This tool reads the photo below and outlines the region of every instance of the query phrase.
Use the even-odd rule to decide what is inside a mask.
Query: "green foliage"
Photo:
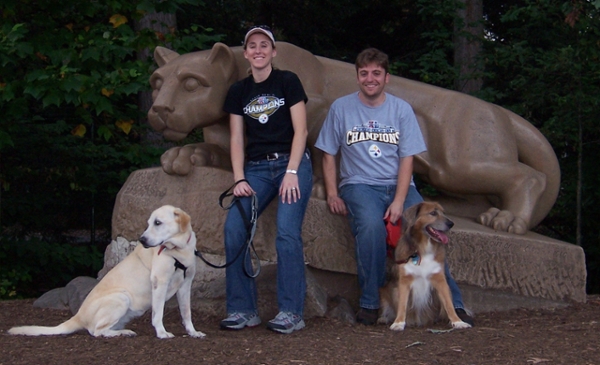
[[[454,45],[453,41],[454,25],[456,18],[457,10],[462,4],[457,0],[438,2],[427,0],[417,0],[418,15],[422,23],[430,25],[419,34],[425,46],[418,53],[412,68],[410,70],[410,75],[420,81],[430,84],[451,89],[453,88],[454,81],[458,76],[458,70],[453,64],[453,57]]]
[[[0,299],[13,299],[31,297],[35,297],[50,289],[64,286],[75,276],[90,276],[94,277],[101,268],[103,263],[103,252],[96,247],[89,245],[60,243],[44,241],[36,238],[26,239],[12,239],[0,238],[0,283]]]
[[[0,28],[0,113],[4,116],[0,121],[0,143],[2,204],[0,213],[2,229],[11,228],[11,234],[24,235],[32,232],[54,237],[68,229],[97,225],[100,229],[109,229],[116,194],[131,171],[157,164],[164,149],[146,142],[145,137],[149,131],[144,114],[138,106],[138,95],[150,89],[148,79],[155,66],[151,59],[140,57],[142,50],[168,44],[180,52],[187,52],[213,44],[219,37],[209,34],[210,30],[195,26],[176,32],[172,29],[165,34],[149,29],[136,29],[135,22],[145,15],[156,12],[176,12],[181,5],[198,5],[199,1],[185,0],[86,1],[66,0],[49,0],[38,2],[18,0],[3,8],[3,22]]]
[[[482,96],[493,102],[504,106],[523,116],[539,128],[553,146],[561,166],[562,180],[558,201],[540,229],[567,242],[576,242],[577,212],[577,187],[580,182],[582,198],[581,244],[586,252],[588,271],[588,292],[600,292],[600,251],[597,244],[598,237],[595,220],[586,218],[600,214],[600,192],[597,187],[600,171],[596,159],[600,152],[600,130],[597,123],[600,89],[600,14],[598,4],[582,0],[561,3],[549,0],[527,0],[516,2],[500,10],[488,11],[493,17],[489,18],[488,30],[490,31],[485,53],[487,58],[487,80]],[[578,170],[578,159],[582,162],[581,176]]]

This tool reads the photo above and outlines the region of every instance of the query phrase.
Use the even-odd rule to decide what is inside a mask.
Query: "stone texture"
[[[529,232],[524,235],[516,235],[504,232],[497,232],[468,219],[453,217],[456,223],[451,235],[451,242],[448,249],[448,261],[455,279],[460,283],[481,288],[498,290],[522,296],[558,301],[586,301],[585,291],[586,273],[584,252],[580,247]],[[171,204],[181,208],[193,217],[192,225],[198,237],[198,251],[223,255],[223,228],[226,212],[218,204],[219,195],[231,185],[233,175],[229,171],[212,167],[195,167],[190,174],[183,176],[168,175],[160,168],[152,168],[133,172],[117,196],[113,217],[113,239],[136,240],[146,227],[147,218],[153,210],[164,204]],[[345,217],[330,214],[324,200],[313,197],[309,203],[302,232],[305,245],[305,259],[309,267],[337,273],[355,274],[354,244],[348,223]],[[261,259],[270,262],[277,262],[274,245],[276,204],[271,204],[259,219],[254,243]],[[330,296],[333,288],[326,288]],[[326,278],[319,283],[328,283]]]
[[[198,240],[198,251],[224,255],[223,244],[223,227],[227,212],[219,206],[218,201],[220,194],[231,186],[233,180],[231,172],[212,167],[196,167],[186,176],[167,175],[161,168],[155,168],[133,171],[117,196],[113,213],[112,228],[112,236],[114,241],[121,237],[131,241],[136,241],[146,227],[146,221],[153,210],[165,204],[170,204],[185,210],[193,219],[192,225]],[[303,239],[305,243],[305,259],[310,266],[326,270],[350,273],[356,273],[353,243],[348,223],[345,217],[329,214],[325,200],[313,198],[309,203],[303,227]],[[260,258],[267,261],[277,261],[274,245],[276,231],[273,226],[276,215],[276,204],[271,204],[258,221],[254,242]]]
[[[126,239],[122,237],[118,237],[105,249],[104,262],[104,266],[98,274],[98,279],[102,279],[110,269],[117,265],[120,262],[129,254],[132,252],[137,244],[137,240],[131,241],[131,242]]]
[[[569,301],[586,302],[585,286],[587,277],[584,252],[581,247],[542,236],[531,231],[524,235],[515,235],[503,232],[497,232],[465,219],[452,217],[456,224],[451,232],[448,259],[453,276],[459,282],[482,288],[506,291],[523,296],[540,298],[556,301]]]
[[[66,288],[62,287],[53,289],[45,293],[37,299],[33,304],[34,307],[55,309],[64,310],[69,309],[69,300],[65,289]]]

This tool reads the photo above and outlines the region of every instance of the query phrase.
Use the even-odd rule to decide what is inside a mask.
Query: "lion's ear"
[[[237,80],[237,76],[236,67],[235,57],[232,50],[226,45],[217,41],[213,47],[207,59],[211,65],[220,67],[223,71],[224,75],[228,75],[230,78],[230,82]]]
[[[159,46],[158,45],[155,49],[154,54],[154,58],[157,63],[159,67],[161,67],[176,58],[180,56],[178,53],[167,48]]]

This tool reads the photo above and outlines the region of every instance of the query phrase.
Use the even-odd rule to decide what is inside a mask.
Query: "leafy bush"
[[[3,240],[0,256],[0,297],[30,296],[36,293],[35,287],[49,289],[58,283],[48,281],[51,276],[63,282],[80,268],[97,269],[98,250],[92,246],[66,244],[63,233],[77,229],[109,232],[115,198],[131,171],[156,165],[165,148],[162,141],[152,142],[139,96],[150,92],[149,77],[156,65],[147,54],[158,45],[167,46],[182,53],[205,48],[220,39],[208,30],[195,25],[178,31],[171,27],[162,27],[163,32],[136,26],[136,22],[146,15],[176,12],[183,3],[190,6],[202,3],[196,0],[114,0],[100,1],[54,0],[36,1],[19,0],[3,5],[0,29],[0,227]]]
[[[35,238],[23,240],[0,238],[0,259],[3,263],[0,267],[0,299],[13,299],[38,296],[48,290],[58,287],[63,287],[73,278],[77,276],[87,276],[96,277],[98,271],[102,268],[103,260],[103,252],[95,246],[91,245],[50,242]]]
[[[198,27],[162,34],[150,29],[135,30],[134,22],[144,15],[156,12],[175,12],[179,4],[198,3],[190,0],[159,1],[155,0],[85,2],[73,0],[46,0],[33,6],[27,1],[18,1],[6,6],[3,11],[4,21],[0,29],[0,125],[1,186],[2,191],[1,226],[22,237],[32,232],[53,237],[68,229],[97,225],[109,229],[115,195],[133,170],[157,165],[164,148],[148,143],[145,137],[149,132],[144,113],[138,105],[138,94],[149,91],[148,79],[155,66],[151,58],[140,58],[141,51],[168,44],[181,52],[204,48],[205,44],[212,44],[219,37],[207,35],[208,31]]]

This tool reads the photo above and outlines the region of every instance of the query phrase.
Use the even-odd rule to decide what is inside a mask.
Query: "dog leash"
[[[199,257],[205,264],[218,269],[228,267],[239,258],[245,250],[243,269],[246,275],[251,278],[255,278],[259,275],[261,268],[260,259],[253,244],[253,240],[256,230],[258,211],[258,204],[256,194],[252,194],[251,216],[249,220],[239,198],[234,196],[231,202],[226,206],[223,205],[223,201],[227,198],[234,195],[232,191],[235,186],[242,182],[249,182],[245,179],[241,179],[233,184],[233,185],[221,194],[219,198],[219,204],[223,209],[227,210],[231,209],[234,205],[238,208],[242,217],[245,222],[249,222],[246,224],[247,236],[246,243],[240,247],[240,249],[234,258],[230,261],[222,265],[216,265],[206,260],[199,251],[195,250],[195,255]],[[253,258],[256,262],[256,271],[254,272],[252,265]],[[248,261],[245,259],[250,255],[250,267],[248,267]]]

